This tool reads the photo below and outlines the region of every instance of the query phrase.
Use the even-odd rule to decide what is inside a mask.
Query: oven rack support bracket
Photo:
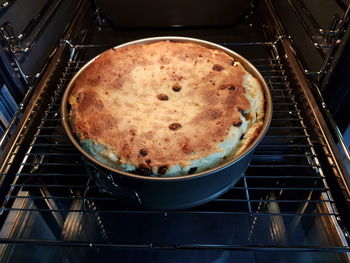
[[[291,9],[295,15],[297,19],[301,24],[307,33],[310,39],[312,39],[314,46],[318,49],[328,49],[332,48],[337,39],[337,35],[342,29],[343,22],[345,17],[341,17],[337,15],[333,15],[332,20],[327,28],[322,28],[320,24],[317,22],[308,9],[303,3],[304,2],[300,1],[289,1]],[[314,40],[318,37],[322,38],[318,41]]]
[[[17,73],[17,75],[24,83],[28,88],[30,85],[28,81],[28,76],[26,75],[21,67],[19,62],[16,57],[11,45],[11,41],[14,39],[13,35],[13,31],[11,25],[12,24],[6,23],[1,26],[0,27],[0,37],[2,41],[5,46],[3,48],[6,52],[8,58],[9,58],[13,71]]]
[[[277,45],[278,43],[282,41],[282,39],[291,39],[291,36],[289,35],[282,34],[284,35],[278,35],[276,39],[273,43],[273,45]]]
[[[6,50],[7,55],[10,60],[10,65],[11,65],[14,72],[18,74],[15,74],[22,80],[28,90],[31,87],[35,81],[36,80],[41,76],[41,72],[34,74],[30,75],[26,75],[23,70],[16,56],[16,52],[19,50],[24,51],[22,52],[27,52],[27,50],[23,49],[19,41],[21,37],[21,35],[17,36],[16,37],[13,29],[11,23],[7,22],[0,26],[0,32],[3,44],[4,46],[5,44],[4,50]]]
[[[336,52],[339,48],[341,41],[343,37],[346,32],[346,28],[350,27],[349,26],[350,20],[350,4],[349,4],[345,13],[343,17],[339,22],[339,26],[338,24],[339,29],[337,31],[334,35],[334,40],[326,57],[322,68],[321,68],[318,80],[318,84],[321,84],[322,80],[325,78],[334,59],[335,54]]]
[[[279,53],[277,49],[277,45],[281,42],[282,42],[283,39],[291,39],[291,36],[283,34],[284,35],[279,35],[277,36],[275,41],[273,42],[272,43],[272,47],[274,54],[275,58],[277,59],[281,58],[280,57]]]
[[[276,49],[277,44],[283,40],[283,39],[287,39],[291,41],[293,40],[291,36],[289,35],[279,35],[273,43],[273,48]],[[316,76],[318,80],[319,79],[321,74],[322,74],[322,73],[321,69],[320,71],[310,71],[306,69],[304,69],[304,73],[307,75],[312,76]],[[278,53],[277,56],[278,58]]]
[[[4,32],[5,39],[7,40],[9,48],[14,54],[19,53],[26,53],[30,52],[35,45],[42,32],[44,31],[46,25],[49,21],[53,15],[58,9],[62,2],[62,0],[54,0],[56,1],[49,0],[39,12],[39,14],[35,16],[21,33],[16,33],[10,21],[5,22],[1,27]]]
[[[75,44],[74,46],[71,42],[71,40],[64,40],[60,41],[64,44],[65,44],[69,47],[70,51],[69,60],[70,62],[73,61],[76,53],[76,49]]]

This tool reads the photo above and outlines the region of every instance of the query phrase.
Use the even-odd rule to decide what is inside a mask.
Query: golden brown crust
[[[72,119],[74,130],[80,136],[81,140],[90,139],[105,146],[118,155],[119,162],[150,167],[158,166],[187,165],[192,161],[219,151],[218,145],[225,140],[233,124],[240,123],[243,113],[251,111],[251,105],[246,96],[246,89],[242,86],[243,78],[247,72],[240,64],[233,66],[233,58],[221,51],[206,48],[196,44],[161,41],[156,43],[145,45],[135,45],[114,50],[110,49],[103,53],[92,63],[85,70],[75,82],[69,101],[72,106]],[[249,144],[260,131],[260,128],[249,138]]]

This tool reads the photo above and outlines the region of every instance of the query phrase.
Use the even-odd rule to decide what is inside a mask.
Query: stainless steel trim
[[[139,44],[148,44],[160,41],[165,41],[186,42],[195,43],[209,48],[218,49],[223,51],[241,63],[245,69],[258,79],[260,82],[265,94],[265,118],[263,126],[259,134],[255,139],[242,153],[235,157],[229,162],[212,169],[192,175],[173,177],[149,177],[137,175],[130,173],[121,171],[111,167],[93,158],[80,144],[75,137],[71,129],[69,121],[69,111],[68,98],[76,80],[88,66],[96,60],[100,56],[98,55],[81,68],[71,80],[64,93],[61,104],[61,113],[63,126],[69,138],[76,148],[86,157],[93,162],[113,172],[128,176],[150,180],[186,180],[195,177],[205,176],[206,175],[215,172],[235,163],[236,162],[241,159],[254,149],[256,145],[260,142],[266,133],[271,121],[272,115],[272,98],[268,87],[264,79],[260,73],[250,62],[240,55],[231,50],[217,44],[199,39],[173,36],[166,36],[164,37],[155,37],[137,40],[114,47],[113,49],[117,49],[128,46]]]

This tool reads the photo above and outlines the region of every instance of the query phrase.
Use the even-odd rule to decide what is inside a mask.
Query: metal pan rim
[[[264,91],[265,105],[264,123],[258,135],[254,140],[243,152],[238,155],[233,157],[232,160],[211,169],[190,175],[186,175],[170,177],[158,177],[137,175],[135,174],[119,170],[109,166],[97,160],[84,149],[76,139],[71,129],[69,121],[68,98],[75,82],[86,68],[98,58],[100,54],[93,58],[88,62],[76,73],[67,86],[62,99],[60,108],[62,124],[70,140],[77,149],[87,158],[91,161],[108,170],[117,174],[135,178],[136,179],[151,180],[168,181],[189,180],[205,176],[219,171],[233,165],[251,152],[264,137],[271,122],[272,116],[272,100],[270,92],[266,82],[258,70],[246,59],[244,57],[233,51],[220,45],[204,40],[194,38],[174,36],[163,36],[161,37],[154,37],[141,39],[129,42],[113,47],[113,49],[117,49],[138,44],[148,44],[161,41],[168,41],[194,43],[210,48],[221,50],[240,62],[247,71],[259,80]]]

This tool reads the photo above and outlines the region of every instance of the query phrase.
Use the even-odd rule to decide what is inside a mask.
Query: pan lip
[[[61,121],[64,129],[67,134],[69,139],[78,150],[82,154],[92,162],[106,169],[111,172],[121,175],[127,176],[136,179],[163,181],[175,181],[190,180],[201,177],[207,176],[225,169],[241,160],[254,150],[254,149],[261,141],[265,135],[271,122],[272,116],[272,99],[270,91],[265,80],[261,74],[249,61],[239,54],[223,46],[205,40],[194,38],[175,36],[162,36],[160,37],[153,37],[140,39],[121,44],[102,52],[93,58],[82,67],[73,77],[70,81],[65,90],[62,98],[60,107]],[[231,161],[225,163],[213,168],[197,173],[190,175],[185,175],[170,177],[165,177],[147,176],[139,175],[119,170],[109,166],[97,160],[86,150],[80,144],[73,133],[69,120],[68,99],[75,82],[88,66],[96,60],[100,55],[108,50],[113,49],[113,50],[138,44],[149,44],[161,41],[167,41],[191,43],[195,43],[206,47],[223,51],[241,63],[246,70],[252,75],[259,80],[261,86],[264,92],[265,108],[264,121],[259,133],[249,145],[238,155],[233,157]]]

